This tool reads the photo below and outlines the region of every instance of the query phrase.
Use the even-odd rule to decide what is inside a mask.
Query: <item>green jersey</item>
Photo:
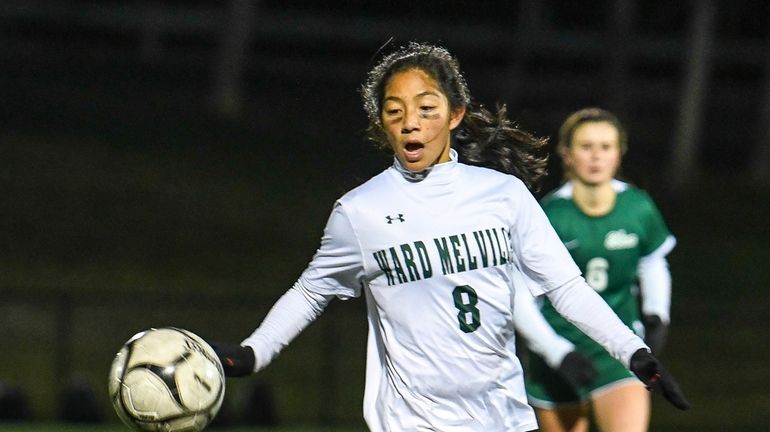
[[[625,324],[642,338],[644,329],[639,319],[640,309],[636,294],[637,272],[642,258],[663,257],[673,248],[675,241],[650,197],[643,191],[616,179],[611,183],[617,194],[614,208],[606,215],[595,217],[589,216],[579,209],[573,200],[571,183],[567,183],[543,199],[541,205],[554,228],[588,283],[608,304]],[[525,376],[530,404],[544,408],[586,400],[595,392],[599,392],[622,381],[636,379],[629,370],[599,345],[560,315],[546,298],[541,307],[542,314],[554,331],[574,344],[576,350],[590,359],[598,373],[597,379],[589,385],[574,389],[536,353],[531,353],[528,372]],[[668,299],[664,292],[658,309],[667,309]]]
[[[547,216],[591,287],[595,289],[622,320],[640,335],[642,330],[639,321],[639,307],[636,294],[637,267],[641,258],[661,247],[671,235],[659,211],[647,193],[626,183],[615,180],[613,186],[617,193],[616,203],[610,213],[597,217],[589,216],[579,209],[572,198],[572,183],[567,183],[544,198],[541,203]],[[587,337],[555,311],[547,299],[542,308],[543,315],[558,333],[576,344]]]

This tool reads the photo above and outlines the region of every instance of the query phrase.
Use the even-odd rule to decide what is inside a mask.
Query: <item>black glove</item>
[[[664,324],[659,316],[655,315],[643,315],[643,322],[645,329],[645,342],[651,349],[655,355],[660,356],[666,343],[668,332],[668,325]]]
[[[253,373],[255,364],[255,357],[253,349],[247,346],[246,347],[238,345],[216,342],[210,342],[211,347],[213,348],[222,364],[225,376],[230,377],[240,377],[249,375]]]
[[[596,379],[598,373],[591,360],[582,354],[576,351],[572,351],[565,356],[562,361],[557,370],[566,381],[575,389],[582,387],[591,383]]]
[[[676,407],[682,410],[688,409],[690,405],[674,378],[650,352],[643,348],[638,350],[631,356],[629,369],[646,385],[648,390],[661,393],[668,401]]]

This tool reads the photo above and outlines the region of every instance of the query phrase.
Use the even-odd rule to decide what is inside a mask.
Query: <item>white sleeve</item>
[[[666,324],[670,323],[671,281],[671,277],[666,256],[673,248],[676,242],[673,236],[669,236],[663,244],[650,254],[641,258],[638,264],[637,271],[639,279],[642,301],[642,312],[647,315],[656,315],[660,317],[662,322]]]
[[[581,272],[551,224],[541,207],[523,184],[519,182],[517,189],[514,193],[516,200],[514,207],[514,224],[511,228],[511,240],[514,257],[514,263],[520,267],[525,276],[535,282],[529,286],[532,293],[536,296],[563,285],[574,278],[580,276]]]
[[[333,295],[342,299],[346,299],[360,296],[364,270],[363,257],[355,230],[342,204],[338,201],[335,205],[326,224],[320,246],[310,263],[303,273],[300,278],[307,289],[322,295]]]
[[[631,355],[641,348],[650,348],[624,324],[601,297],[588,285],[581,276],[570,281],[562,286],[547,292],[547,296],[557,311],[569,321],[602,346],[615,358],[628,367]]]
[[[574,349],[574,344],[556,333],[541,314],[534,298],[528,290],[517,289],[514,302],[514,324],[516,329],[526,340],[527,347],[533,352],[540,355],[551,368],[557,369],[566,355]]]
[[[294,286],[290,289],[274,304],[261,324],[252,334],[241,343],[242,346],[248,346],[252,348],[255,354],[255,361],[254,372],[258,371],[267,366],[278,353],[294,339],[297,335],[320,315],[329,302],[335,296],[318,294],[307,290],[301,281],[297,281]]]

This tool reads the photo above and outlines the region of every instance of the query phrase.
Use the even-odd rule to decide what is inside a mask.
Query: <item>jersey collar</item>
[[[432,173],[432,177],[443,177],[451,171],[453,167],[457,165],[458,157],[456,150],[450,147],[450,161],[433,165],[420,172],[412,172],[405,168],[395,156],[394,159],[393,168],[399,172],[407,181],[415,183],[423,181]]]
[[[573,195],[573,186],[572,181],[567,181],[554,192],[557,197],[565,199],[571,199]],[[612,187],[616,193],[620,193],[629,188],[629,184],[623,181],[614,178],[611,182]]]

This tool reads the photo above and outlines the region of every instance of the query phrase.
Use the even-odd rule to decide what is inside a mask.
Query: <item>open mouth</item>
[[[407,161],[412,162],[419,160],[421,156],[424,145],[420,143],[405,143],[404,149],[405,157]]]
[[[423,144],[419,143],[408,143],[405,145],[405,149],[407,152],[411,152],[416,151],[423,148],[424,146]]]
[[[415,162],[419,161],[422,156],[422,151],[425,146],[419,143],[407,143],[404,146],[404,158],[409,162]]]

